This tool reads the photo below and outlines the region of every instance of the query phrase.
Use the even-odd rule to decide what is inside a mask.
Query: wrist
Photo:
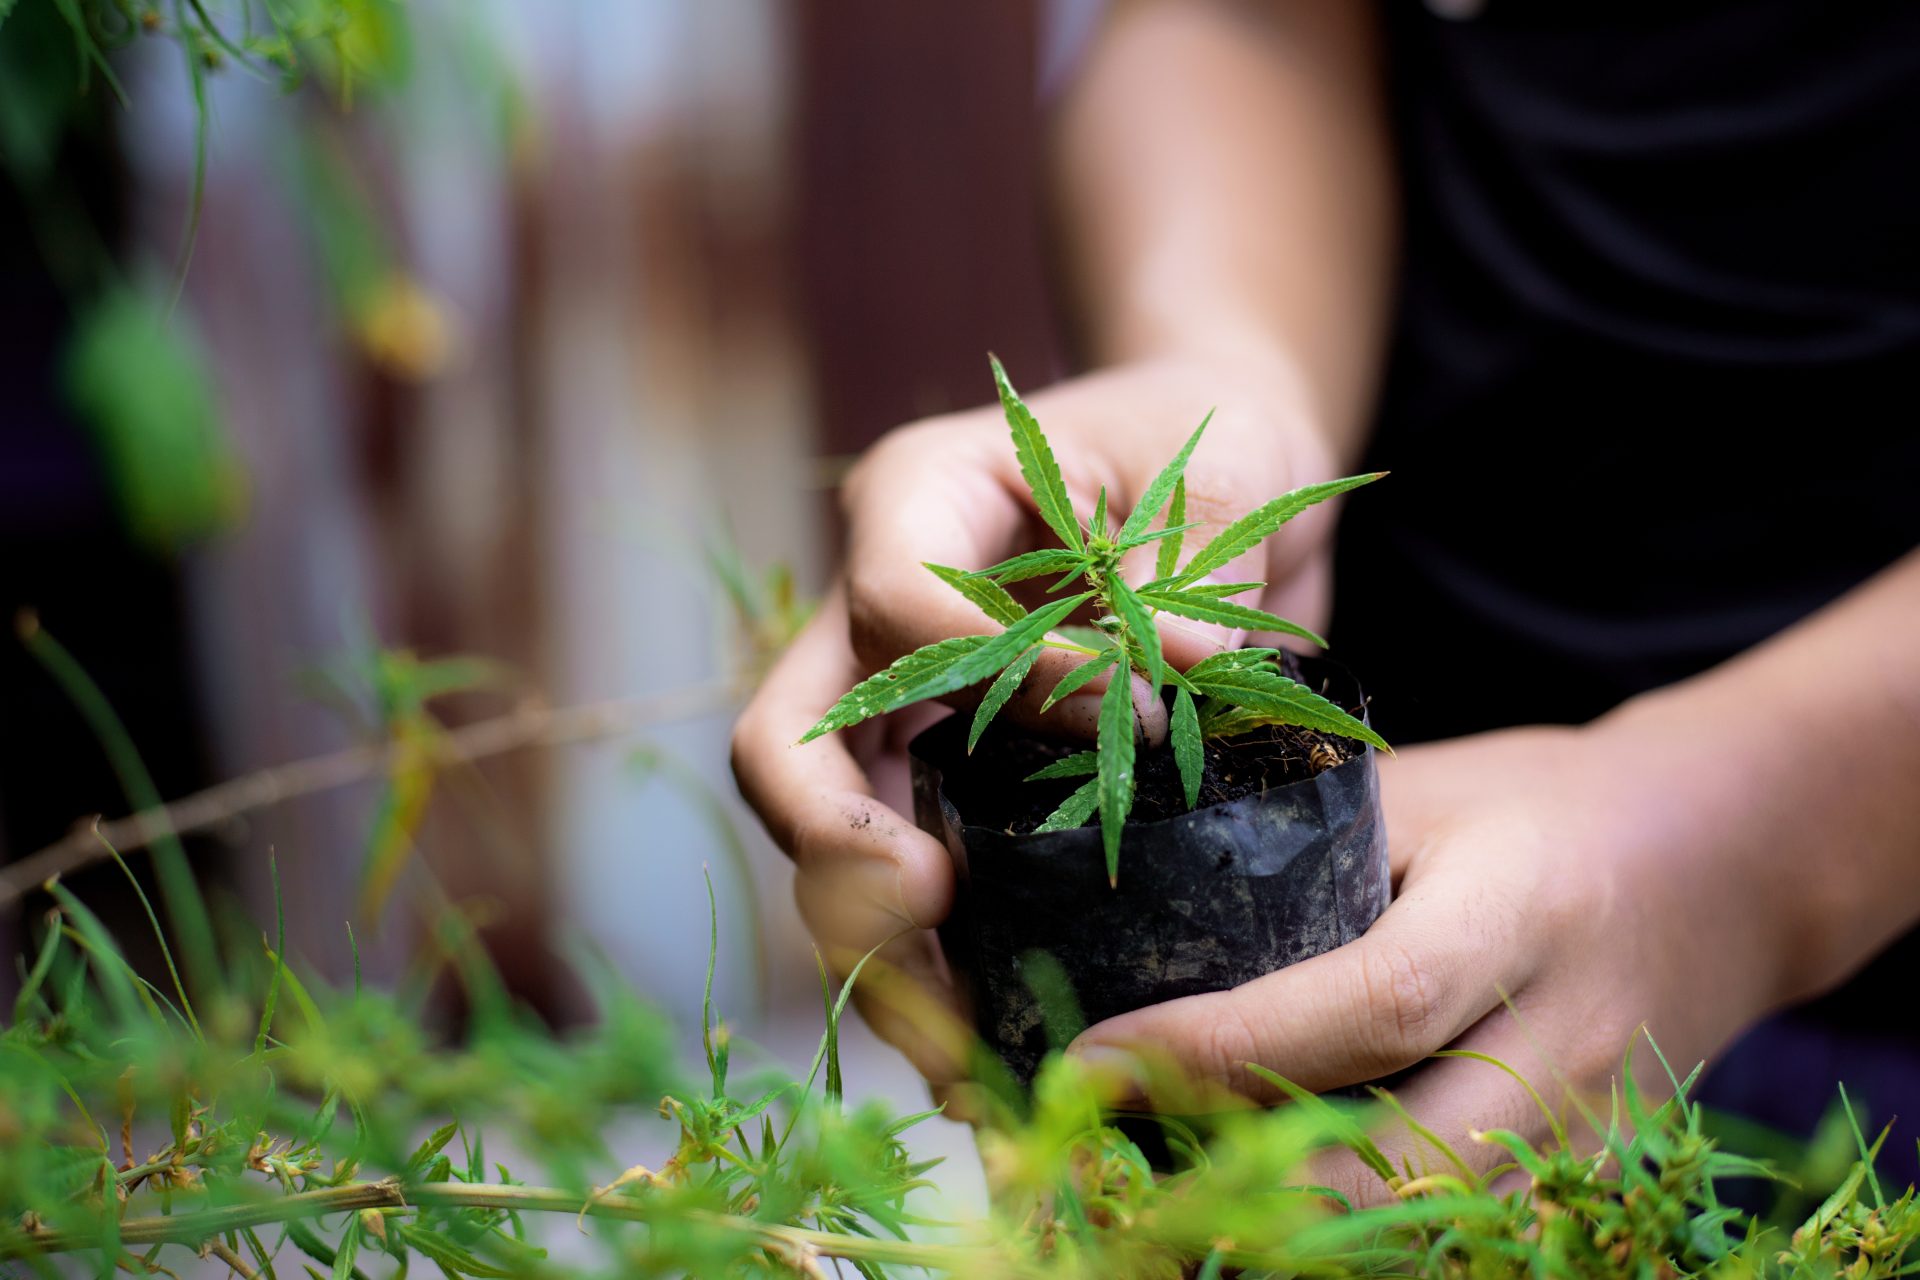
[[[1756,1013],[1804,1000],[1840,982],[1873,950],[1863,946],[1859,924],[1862,899],[1884,889],[1809,833],[1809,821],[1821,798],[1807,793],[1807,776],[1789,730],[1721,701],[1722,690],[1692,681],[1636,696],[1582,730],[1594,744],[1629,838],[1624,842],[1645,864],[1638,882],[1680,895],[1702,924],[1724,922],[1711,945],[1742,950]]]

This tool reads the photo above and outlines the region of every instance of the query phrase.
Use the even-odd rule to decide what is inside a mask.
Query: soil
[[[965,765],[945,770],[944,789],[967,825],[1001,829],[1010,834],[1031,834],[1086,778],[1026,782],[1027,776],[1059,758],[1090,748],[1086,741],[1041,738],[996,721]],[[1203,779],[1196,809],[1231,801],[1272,788],[1304,781],[1361,753],[1365,748],[1354,740],[1293,726],[1268,726],[1231,739],[1205,742]],[[1141,746],[1136,751],[1136,793],[1128,824],[1163,821],[1189,812],[1176,762],[1169,745]]]

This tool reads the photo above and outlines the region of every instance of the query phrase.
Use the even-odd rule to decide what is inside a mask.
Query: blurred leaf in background
[[[205,354],[182,314],[168,315],[162,295],[122,286],[109,289],[81,310],[66,362],[65,381],[72,403],[89,429],[130,532],[138,541],[157,551],[171,551],[232,526],[245,510],[245,474],[220,421],[213,376]]]

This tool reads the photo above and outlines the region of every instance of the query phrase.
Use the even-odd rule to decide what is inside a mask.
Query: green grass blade
[[[254,1054],[256,1058],[264,1052],[270,1035],[279,993],[285,974],[285,916],[284,903],[277,867],[277,857],[270,852],[268,860],[276,920],[276,941],[271,952],[273,956],[273,971],[263,1003],[255,1041]]]
[[[129,734],[100,689],[72,655],[29,615],[18,624],[22,641],[77,708],[106,753],[122,789],[134,811],[161,809],[163,801]],[[152,854],[172,934],[184,952],[188,979],[203,992],[215,989],[218,976],[211,925],[182,844],[170,831],[151,841]]]
[[[1043,519],[1067,547],[1075,551],[1084,550],[1084,545],[1059,468],[1048,442],[1035,418],[1016,392],[998,358],[990,355],[990,362],[996,386],[1013,439],[1020,468]]]
[[[12,1024],[18,1027],[28,1019],[34,1002],[47,979],[59,950],[60,929],[49,925],[34,963],[24,978],[14,1004]]]
[[[148,896],[121,854],[96,828],[93,834],[123,873],[146,917],[184,1016],[197,1039],[204,1037],[162,926]]]
[[[725,1095],[728,1056],[724,1024],[716,1028],[713,1005],[713,982],[717,959],[718,941],[717,901],[708,871],[703,865],[703,874],[709,906],[709,947],[705,970],[702,1015],[702,1037],[704,1053],[711,1077],[712,1096],[717,1099]]]

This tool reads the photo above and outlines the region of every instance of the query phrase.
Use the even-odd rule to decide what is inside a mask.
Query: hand
[[[869,1021],[936,1083],[954,1079],[965,1034],[936,1012],[953,1007],[952,991],[928,933],[949,911],[953,889],[949,854],[908,818],[904,744],[932,715],[922,706],[796,747],[795,742],[850,686],[904,653],[939,639],[994,630],[987,617],[921,567],[926,561],[972,570],[1051,542],[1020,477],[1004,418],[996,406],[901,428],[878,443],[851,474],[843,491],[850,546],[843,576],[742,715],[734,733],[734,768],[743,792],[796,865],[798,907],[833,967],[843,972],[868,949],[892,939],[855,991]],[[1103,483],[1116,519],[1182,445],[1209,407],[1217,412],[1188,469],[1187,517],[1206,525],[1187,534],[1189,547],[1273,495],[1336,475],[1334,462],[1289,383],[1267,370],[1159,361],[1065,383],[1028,400],[1052,442],[1077,512],[1087,519]],[[1313,627],[1322,622],[1329,592],[1327,543],[1333,516],[1324,506],[1305,513],[1277,538],[1224,570],[1230,580],[1264,580],[1272,584],[1258,605]],[[1163,642],[1169,661],[1183,668],[1243,635],[1163,616]],[[1048,650],[1003,715],[1032,723],[1045,696],[1073,663],[1071,656]],[[1092,737],[1103,680],[1097,680],[1047,713],[1050,731]],[[1140,682],[1136,705],[1148,734],[1164,733],[1165,711]]]
[[[1565,1083],[1606,1116],[1608,1088],[1637,1029],[1643,1024],[1680,1073],[1717,1050],[1753,1018],[1803,990],[1810,976],[1786,967],[1802,922],[1795,902],[1757,860],[1755,832],[1708,818],[1737,794],[1723,770],[1703,766],[1695,738],[1633,708],[1585,727],[1507,730],[1408,750],[1382,766],[1382,789],[1397,898],[1370,931],[1351,944],[1227,991],[1179,1000],[1113,1018],[1084,1032],[1073,1052],[1154,1059],[1261,1101],[1274,1094],[1243,1065],[1254,1062],[1316,1092],[1373,1080],[1414,1065],[1444,1046],[1477,1051],[1509,1064],[1555,1103]],[[1505,1154],[1471,1139],[1472,1131],[1507,1128],[1539,1141],[1547,1124],[1518,1082],[1486,1062],[1446,1058],[1422,1067],[1393,1092],[1418,1120],[1483,1169]],[[1360,1202],[1381,1200],[1387,1190],[1355,1160],[1340,1157],[1312,1175]],[[1439,1166],[1439,1154],[1393,1126],[1382,1147],[1411,1157],[1415,1168]],[[1635,1066],[1657,1072],[1654,1056],[1642,1045]]]

